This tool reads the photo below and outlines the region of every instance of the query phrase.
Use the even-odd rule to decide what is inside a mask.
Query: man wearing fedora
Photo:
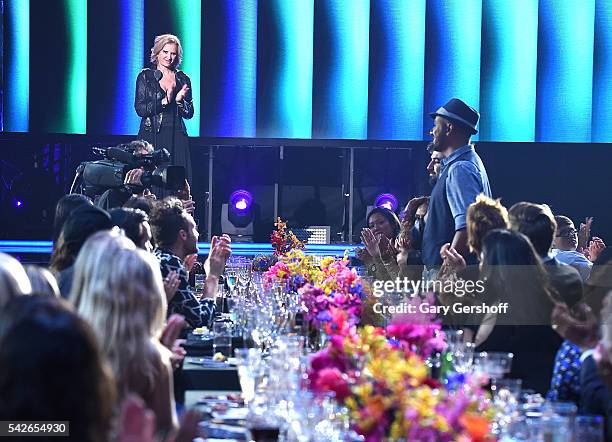
[[[475,201],[480,192],[491,198],[491,191],[485,167],[470,141],[471,136],[477,133],[478,112],[458,98],[454,98],[434,112],[430,114],[434,121],[434,126],[430,132],[433,138],[432,145],[434,150],[441,153],[444,157],[441,161],[441,167],[437,181],[431,193],[428,216],[423,237],[422,256],[425,267],[424,279],[429,280],[434,279],[443,261],[440,252],[443,245],[448,243],[465,258],[468,264],[476,264],[476,256],[470,255],[467,243],[466,216],[468,206]]]

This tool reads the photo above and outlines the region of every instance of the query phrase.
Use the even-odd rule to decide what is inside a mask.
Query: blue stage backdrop
[[[8,132],[18,132],[129,135],[137,133],[139,121],[133,109],[134,82],[140,69],[147,66],[153,36],[167,32],[176,33],[183,42],[184,56],[182,67],[192,78],[196,115],[187,125],[190,136],[212,137],[377,140],[428,140],[429,113],[455,95],[482,111],[480,141],[539,142],[612,142],[612,42],[612,0],[109,0],[102,2],[95,0],[13,0],[5,2],[3,36],[4,40],[3,129]]]

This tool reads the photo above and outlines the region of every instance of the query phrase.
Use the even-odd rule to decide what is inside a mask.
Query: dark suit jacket
[[[569,265],[563,264],[554,258],[544,262],[544,267],[548,274],[552,286],[569,307],[573,307],[578,302],[583,299],[583,286],[582,279],[578,271]]]

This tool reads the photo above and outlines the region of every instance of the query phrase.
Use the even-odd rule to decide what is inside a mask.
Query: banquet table
[[[237,367],[222,363],[216,364],[209,363],[210,359],[198,357],[187,356],[184,362],[182,371],[183,386],[186,391],[193,390],[212,390],[217,391],[221,390],[240,391]]]

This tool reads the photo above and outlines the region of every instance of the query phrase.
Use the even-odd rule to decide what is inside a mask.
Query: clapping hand
[[[176,95],[175,100],[178,103],[184,100],[185,97],[189,90],[189,88],[185,83]]]
[[[181,346],[187,341],[178,338],[185,324],[185,319],[182,315],[174,314],[169,318],[160,338],[161,343],[172,352],[171,359],[172,365],[175,369],[179,367],[186,354],[185,349]]]
[[[379,248],[381,256],[386,259],[390,257],[394,257],[397,255],[398,251],[395,246],[395,241],[392,243],[385,235],[380,235],[379,242]]]
[[[585,217],[585,223],[581,223],[578,234],[578,239],[577,250],[583,250],[588,248],[591,232],[591,228],[593,220],[593,217]]]
[[[440,255],[444,262],[447,266],[458,271],[463,269],[467,266],[466,262],[464,258],[456,249],[452,247],[450,243],[445,243],[442,247],[440,251]]]
[[[371,229],[367,228],[362,228],[362,240],[369,254],[375,259],[381,259],[380,243],[380,239],[382,235],[374,235]]]
[[[601,253],[606,247],[606,246],[602,239],[598,237],[593,237],[589,244],[588,251],[588,257],[590,261],[595,262]]]
[[[214,236],[212,237],[209,256],[204,265],[205,270],[208,276],[209,275],[218,277],[223,273],[225,266],[227,260],[231,254],[231,238],[225,234],[220,237]]]
[[[191,272],[191,271],[195,264],[197,260],[198,256],[195,252],[194,254],[187,255],[184,260],[184,265],[187,272],[187,273]]]
[[[170,271],[163,281],[164,285],[164,289],[168,303],[174,297],[178,288],[180,284],[180,280],[176,271]]]

